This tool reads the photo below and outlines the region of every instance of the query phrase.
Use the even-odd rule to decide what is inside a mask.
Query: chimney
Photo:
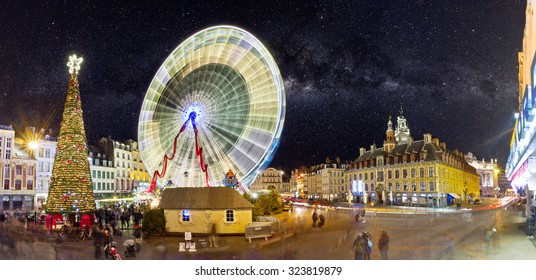
[[[408,147],[412,145],[413,141],[413,137],[410,136],[410,138],[409,136],[407,142],[408,146]]]
[[[374,144],[372,145],[371,146],[371,152],[374,153],[376,148],[376,145]]]
[[[364,155],[365,151],[366,152],[365,148],[361,148],[359,149],[360,153],[360,156]]]
[[[445,152],[446,148],[446,143],[444,142],[440,142],[440,145],[439,145]]]
[[[424,134],[423,136],[425,144],[427,143],[431,143],[432,142],[431,138],[432,140],[432,135],[428,133]]]
[[[439,139],[437,138],[433,138],[432,141],[435,145],[439,146]]]

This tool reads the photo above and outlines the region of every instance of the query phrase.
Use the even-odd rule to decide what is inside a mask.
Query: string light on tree
[[[88,150],[81,106],[80,94],[77,74],[80,69],[80,65],[83,60],[75,55],[71,55],[67,64],[69,68],[70,77],[60,130],[56,154],[53,167],[46,209],[46,213],[56,213],[77,214],[92,213],[96,210],[89,165],[87,158]]]

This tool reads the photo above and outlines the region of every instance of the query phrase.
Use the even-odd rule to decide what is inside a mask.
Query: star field
[[[113,1],[106,3],[99,1],[2,1],[0,8],[0,124],[11,124],[20,130],[26,125],[51,128],[58,132],[68,83],[67,58],[73,53],[85,58],[79,76],[82,105],[88,141],[92,144],[102,136],[110,135],[117,140],[136,139],[139,113],[147,88],[157,69],[173,49],[190,35],[209,26],[223,24],[235,25],[252,33],[271,51],[284,79],[287,97],[287,112],[280,146],[271,165],[289,171],[302,165],[308,166],[320,163],[327,157],[352,160],[357,157],[359,148],[383,144],[389,114],[395,119],[402,104],[413,138],[422,139],[422,133],[429,133],[447,143],[448,148],[474,153],[478,158],[497,158],[504,167],[509,150],[509,143],[517,105],[517,54],[522,48],[525,2],[520,0],[500,1],[387,1],[365,0],[361,1],[231,1]]]

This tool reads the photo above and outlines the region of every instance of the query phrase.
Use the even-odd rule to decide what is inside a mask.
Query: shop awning
[[[461,197],[454,193],[448,193],[448,195],[456,199],[460,199]]]

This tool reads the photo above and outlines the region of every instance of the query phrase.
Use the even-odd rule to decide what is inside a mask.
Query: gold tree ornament
[[[69,58],[69,63],[68,61],[67,65],[69,68],[69,73],[72,74],[78,74],[78,72],[80,69],[81,68],[80,65],[83,61],[83,58],[81,57],[79,58],[75,55],[71,55]]]

